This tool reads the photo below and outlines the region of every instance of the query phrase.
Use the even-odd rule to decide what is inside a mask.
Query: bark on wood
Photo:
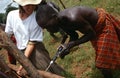
[[[5,78],[9,77],[10,78],[18,78],[17,74],[8,67],[8,66],[2,58],[0,55],[0,69],[1,73]],[[3,72],[3,73],[2,74],[2,72]]]
[[[30,74],[30,78],[64,78],[64,77],[59,76],[55,74],[50,73],[43,71],[37,70],[28,59],[29,58],[26,58],[22,52],[17,49],[17,48],[7,36],[5,32],[0,29],[0,47],[2,47],[8,50],[9,53],[14,56],[17,61],[21,64],[27,73],[29,76]],[[5,66],[4,68],[7,68],[5,67],[9,68],[6,64],[2,63],[0,63],[2,65],[0,67]],[[24,77],[27,78],[29,78],[26,74]],[[16,72],[18,69],[17,67]],[[1,60],[0,62],[2,62]],[[24,73],[25,75],[25,72]]]
[[[29,58],[25,57],[23,53],[19,50],[17,48],[14,44],[13,42],[12,44],[12,42],[7,36],[5,32],[0,29],[0,41],[1,45],[0,46],[4,47],[6,49],[10,52],[10,54],[14,56],[19,63],[24,67],[22,68],[26,68],[25,69],[30,76],[32,78],[42,78],[42,77],[37,70],[28,59]]]
[[[64,77],[56,75],[57,74],[54,74],[47,72],[39,70],[38,71],[41,75],[43,78],[64,78]],[[17,71],[18,70],[18,66],[12,64],[8,64],[8,65],[12,70]],[[28,77],[26,78],[30,78],[27,76],[27,73],[23,68],[22,73],[25,73],[21,75]]]

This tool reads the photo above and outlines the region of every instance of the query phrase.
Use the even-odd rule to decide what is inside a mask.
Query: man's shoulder
[[[15,17],[19,14],[19,10],[13,10],[9,12],[7,16],[7,18],[11,20],[11,18],[15,18],[13,17],[17,18]]]
[[[19,12],[18,8],[17,10],[13,10],[8,13],[10,14],[14,14]]]

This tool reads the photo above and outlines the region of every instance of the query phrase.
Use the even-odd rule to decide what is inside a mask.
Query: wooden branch
[[[22,65],[25,70],[23,70],[24,72],[24,76],[25,78],[29,78],[27,75],[31,76],[29,77],[32,78],[63,78],[65,77],[58,76],[58,75],[43,71],[37,70],[32,64],[26,56],[25,58],[25,55],[20,51],[19,51],[14,43],[11,43],[13,42],[9,39],[4,31],[0,30],[0,42],[3,42],[1,43],[0,44],[0,46],[8,50],[9,53],[14,56],[17,61]],[[10,66],[8,67],[5,65],[7,64],[1,63],[0,64],[2,65],[0,67],[5,66],[4,69],[5,68],[7,67],[8,69],[10,67],[12,70],[17,71],[18,69],[18,67],[14,68],[16,67],[14,65],[13,67],[9,65]],[[3,61],[0,61],[0,63],[1,62]],[[16,77],[11,77],[14,78]]]
[[[49,72],[41,71],[41,70],[38,70],[39,73],[40,73],[43,78],[65,78],[61,76],[59,76],[55,74],[53,74]],[[15,71],[17,71],[19,67],[15,65],[12,64],[8,64],[9,67],[13,70]],[[23,75],[27,77],[29,76],[26,76],[28,74],[26,72],[24,69],[21,72],[24,73]],[[25,73],[26,73],[26,74]]]
[[[9,68],[7,64],[3,61],[2,57],[0,55],[0,66],[1,70],[4,74],[5,75],[10,78],[18,78],[17,74]]]
[[[37,70],[32,64],[26,56],[25,58],[25,56],[21,51],[17,49],[16,45],[13,43],[12,42],[10,39],[11,38],[8,38],[7,34],[3,31],[0,29],[0,41],[2,41],[4,45],[5,43],[6,45],[7,46],[2,46],[2,45],[0,46],[8,50],[9,53],[14,56],[19,63],[20,63],[30,76],[32,78],[42,78],[42,77]]]
[[[66,9],[65,5],[63,4],[62,0],[59,0],[64,9]]]
[[[45,78],[66,78],[55,74],[54,74],[44,71],[42,71],[38,70],[41,75]]]

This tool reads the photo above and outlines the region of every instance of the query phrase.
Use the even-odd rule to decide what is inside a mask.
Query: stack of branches
[[[64,77],[56,75],[57,74],[53,74],[49,72],[39,70],[34,67],[27,57],[25,57],[23,53],[19,50],[18,50],[16,46],[10,39],[4,31],[0,28],[0,47],[1,47],[7,50],[10,54],[14,56],[17,61],[23,66],[24,70],[22,70],[22,74],[23,73],[20,77],[16,72],[17,71],[19,67],[16,65],[8,64],[4,61],[2,57],[0,55],[0,76],[1,76],[0,78],[64,78]]]

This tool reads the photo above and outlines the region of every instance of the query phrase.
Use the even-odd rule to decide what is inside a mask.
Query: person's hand
[[[59,56],[60,56],[61,59],[65,59],[63,58],[70,53],[70,50],[68,49],[66,49],[62,51]]]
[[[23,68],[24,67],[20,66],[17,72],[17,74],[21,76],[21,72]]]
[[[73,41],[71,42],[67,43],[69,44],[64,44],[65,49],[62,51],[60,55],[59,55],[61,59],[65,59],[63,58],[70,53],[70,50],[73,46],[74,48],[74,42]]]

